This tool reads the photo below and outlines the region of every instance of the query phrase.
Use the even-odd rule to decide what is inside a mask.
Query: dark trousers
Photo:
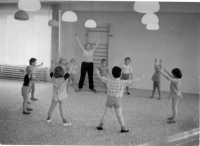
[[[82,89],[84,83],[86,72],[88,73],[89,83],[89,89],[94,89],[93,74],[93,62],[89,63],[85,62],[82,62],[81,69],[81,74],[79,82],[79,88]]]

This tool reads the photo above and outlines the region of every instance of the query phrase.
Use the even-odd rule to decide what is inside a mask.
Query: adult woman
[[[80,42],[77,35],[76,34],[76,39],[80,47],[83,52],[83,60],[81,66],[81,74],[79,82],[79,90],[81,90],[83,86],[84,81],[86,73],[86,72],[88,73],[89,83],[89,89],[90,89],[96,93],[96,90],[94,89],[93,74],[93,68],[94,70],[93,63],[93,59],[94,51],[96,50],[102,39],[102,37],[100,37],[100,39],[96,45],[92,48],[92,45],[89,43],[86,44],[84,49]]]

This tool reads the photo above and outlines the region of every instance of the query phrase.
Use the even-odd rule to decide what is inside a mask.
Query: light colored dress
[[[67,79],[69,76],[68,72],[64,77],[56,78],[53,76],[52,77],[53,86],[52,93],[52,100],[57,101],[59,101],[67,99],[67,93],[66,89]]]
[[[183,97],[180,90],[181,85],[180,87],[181,83],[181,79],[176,79],[179,81],[177,83],[171,82],[170,87],[170,91],[169,98],[170,96],[173,100],[177,100],[182,98]]]

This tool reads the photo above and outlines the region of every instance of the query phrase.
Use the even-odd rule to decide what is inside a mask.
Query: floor
[[[162,92],[163,97],[162,101],[157,99],[158,94],[156,93],[154,99],[147,98],[151,95],[151,90],[131,89],[131,95],[124,95],[122,100],[123,114],[126,126],[130,129],[129,133],[120,134],[120,127],[116,117],[114,109],[111,109],[106,118],[105,126],[103,131],[96,130],[96,126],[98,125],[105,106],[106,96],[105,89],[101,87],[101,92],[95,93],[89,91],[87,86],[83,91],[78,92],[74,92],[74,88],[70,87],[67,101],[66,102],[65,111],[67,118],[73,125],[66,127],[62,126],[62,122],[58,106],[54,111],[51,123],[46,123],[47,113],[51,103],[51,96],[52,82],[36,82],[36,97],[40,100],[31,102],[31,107],[34,109],[31,115],[22,115],[22,99],[21,92],[22,81],[0,79],[0,144],[7,145],[88,145],[129,145],[152,146],[199,146],[199,95],[191,94],[183,94],[184,98],[178,102],[178,114],[177,123],[173,124],[168,124],[166,119],[171,116],[171,100],[167,99],[168,92]]]

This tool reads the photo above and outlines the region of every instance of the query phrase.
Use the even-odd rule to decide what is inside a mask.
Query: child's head
[[[155,69],[156,67],[156,70],[160,71],[159,70],[161,69],[161,65],[156,65]]]
[[[32,67],[31,66],[27,66],[26,69],[27,74],[31,74],[32,72]]]
[[[107,62],[106,59],[102,59],[101,62],[102,65],[105,66],[106,66]]]
[[[59,58],[58,61],[57,65],[59,66],[64,65],[62,66],[67,66],[68,63],[66,59],[62,58]]]
[[[120,67],[116,66],[114,68],[113,66],[112,73],[114,78],[119,78],[121,75],[121,71],[122,71]]]
[[[70,61],[70,63],[75,63],[75,59],[73,57]]]
[[[125,59],[125,63],[126,65],[130,64],[131,59],[128,57],[126,58]]]
[[[31,58],[29,61],[30,65],[31,65],[35,66],[36,64],[37,59],[35,58]]]
[[[171,72],[174,76],[176,78],[181,79],[182,77],[182,73],[180,69],[178,68],[176,68],[171,71]]]
[[[64,70],[62,66],[57,66],[54,70],[54,77],[56,78],[63,77],[64,74]]]
[[[88,52],[89,51],[93,48],[92,47],[91,43],[87,43],[85,46],[85,48]]]

